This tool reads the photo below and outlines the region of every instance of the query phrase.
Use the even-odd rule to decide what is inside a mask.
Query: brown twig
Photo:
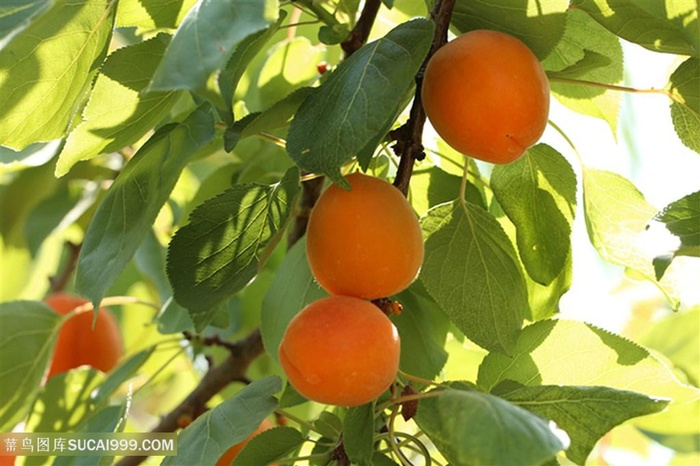
[[[81,246],[81,244],[77,244],[67,241],[66,244],[69,254],[67,262],[60,274],[49,278],[51,292],[63,291],[66,287],[76,268]]]
[[[447,42],[447,34],[455,0],[442,0],[436,3],[431,13],[431,17],[436,24],[431,48],[416,78],[416,92],[410,112],[409,119],[406,124],[390,135],[397,141],[393,149],[400,159],[394,184],[403,194],[407,196],[409,183],[413,171],[414,161],[424,159],[424,151],[422,143],[422,134],[426,118],[421,99],[421,90],[425,66],[432,55],[443,45]]]
[[[347,39],[341,43],[341,47],[345,53],[346,58],[364,45],[367,40],[381,5],[381,0],[367,0],[364,6],[360,16],[356,24]]]
[[[192,413],[203,412],[208,401],[232,382],[236,381],[247,382],[246,372],[251,363],[264,352],[259,330],[256,330],[244,338],[234,343],[231,347],[229,356],[220,364],[212,368],[206,373],[197,387],[174,409],[162,419],[152,432],[173,432],[179,428],[178,420],[185,416],[191,416]],[[116,465],[123,466],[133,466],[141,463],[148,457],[138,456],[128,456],[119,461]]]

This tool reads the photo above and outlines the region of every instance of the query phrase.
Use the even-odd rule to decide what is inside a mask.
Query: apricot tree
[[[178,455],[151,460],[165,465],[266,464],[452,465],[688,463],[699,460],[700,218],[700,32],[697,3],[684,0],[290,0],[8,0],[0,9],[0,427],[1,432],[178,432]],[[110,355],[110,365],[81,359],[53,373],[50,368],[74,314],[89,321],[81,336],[97,333],[104,315],[113,316],[118,330],[77,352]],[[63,464],[71,458],[28,456],[1,443],[0,459],[18,464]],[[60,314],[46,297],[68,295],[78,300]],[[116,464],[135,466],[147,458],[125,455]]]

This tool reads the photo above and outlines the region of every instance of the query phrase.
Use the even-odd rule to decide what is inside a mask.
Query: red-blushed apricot
[[[14,456],[5,455],[1,455],[0,458],[0,466],[14,466],[16,457]]]
[[[48,373],[49,378],[55,375],[83,365],[88,365],[101,371],[108,372],[116,366],[122,354],[122,344],[120,331],[116,320],[108,310],[100,309],[93,329],[93,312],[87,312],[76,315],[65,322],[59,332],[56,346]],[[50,295],[45,301],[48,305],[58,313],[63,315],[89,301],[85,299],[61,292]]]
[[[292,319],[287,328],[279,348],[280,363],[292,386],[308,399],[322,403],[340,406],[358,406],[376,399],[390,386],[398,371],[400,351],[400,342],[397,330],[385,314],[370,302],[358,298],[343,296],[330,296],[311,303]]]
[[[433,127],[446,143],[463,154],[485,161],[498,164],[508,163],[517,159],[542,136],[548,120],[550,97],[549,82],[542,66],[530,49],[517,38],[500,32],[487,30],[475,30],[464,34],[441,47],[431,58],[426,67],[422,85],[422,102],[425,112]]]
[[[260,425],[245,439],[241,442],[234,445],[225,451],[223,455],[218,460],[215,466],[230,466],[232,462],[249,441],[254,437],[264,431],[272,428],[274,426],[265,418]]]
[[[359,173],[353,173],[346,177],[352,189],[348,191],[337,185],[331,185],[321,195],[311,213],[308,224],[306,242],[308,261],[313,274],[320,285],[331,294],[371,299],[386,297],[397,293],[408,287],[416,277],[422,264],[424,251],[421,229],[416,215],[408,202],[399,190],[384,180]]]

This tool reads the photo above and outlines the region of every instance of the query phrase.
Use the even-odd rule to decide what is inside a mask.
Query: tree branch
[[[178,421],[183,418],[193,418],[205,411],[207,402],[233,381],[248,382],[246,375],[248,367],[258,357],[264,353],[264,349],[259,328],[246,337],[236,342],[224,345],[230,352],[229,356],[220,364],[211,368],[204,376],[197,387],[174,409],[162,419],[152,432],[172,432],[177,430],[180,426]],[[324,182],[323,176],[303,181],[300,206],[288,236],[288,247],[292,246],[305,234],[310,212],[321,193]],[[367,0],[360,17],[349,37],[342,45],[346,58],[356,51],[366,42],[380,6],[380,0]],[[315,13],[323,15],[323,20],[328,24],[334,23],[335,18],[322,8],[318,7],[311,1],[300,1],[299,3],[312,9]],[[148,458],[140,456],[128,456],[117,462],[118,466],[137,466]],[[222,345],[222,342],[217,340],[209,343]]]
[[[166,415],[151,432],[173,432],[179,428],[178,421],[182,416],[190,416],[194,414],[204,412],[206,404],[211,398],[222,390],[233,381],[247,382],[246,373],[249,366],[264,350],[259,330],[257,329],[246,337],[234,343],[229,347],[230,353],[226,360],[206,373],[199,384],[176,408]],[[142,463],[148,457],[140,456],[128,456],[119,461],[116,465],[123,466],[134,466]]]
[[[424,149],[422,143],[422,135],[426,117],[421,98],[421,90],[425,66],[434,53],[447,42],[447,35],[455,0],[442,0],[436,3],[431,13],[431,17],[436,24],[432,45],[430,50],[416,78],[416,90],[408,121],[405,125],[390,134],[397,141],[393,148],[400,160],[394,184],[403,194],[407,196],[410,179],[413,171],[414,161],[424,159]]]

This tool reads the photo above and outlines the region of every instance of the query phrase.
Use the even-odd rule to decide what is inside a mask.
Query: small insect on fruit
[[[292,319],[286,330],[279,348],[280,363],[292,386],[300,393],[309,399],[322,403],[343,406],[358,406],[376,399],[391,385],[398,371],[400,348],[399,336],[396,328],[382,311],[370,302],[357,298],[341,296],[331,296],[311,303]]]
[[[517,159],[542,136],[548,120],[550,99],[549,82],[543,68],[537,58],[528,47],[517,38],[500,32],[488,30],[476,30],[464,34],[441,47],[431,58],[426,67],[421,91],[422,103],[428,118],[436,131],[444,141],[457,151],[480,160],[497,164],[509,163]]]

